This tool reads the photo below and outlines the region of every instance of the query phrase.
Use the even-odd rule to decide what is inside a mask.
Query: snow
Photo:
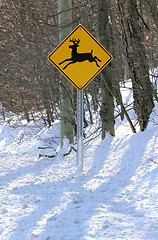
[[[133,134],[125,119],[122,123],[117,117],[116,128],[116,136],[112,138],[109,134],[102,142],[100,135],[92,140],[84,149],[84,159],[83,172],[77,172],[77,166],[76,153],[73,151],[68,155],[64,157],[63,154],[68,152],[70,146],[66,140],[64,142],[64,148],[61,150],[59,146],[59,124],[58,120],[51,129],[46,127],[40,122],[33,122],[27,123],[25,120],[13,118],[11,122],[4,122],[1,118],[0,127],[0,240],[7,240],[105,240],[158,240],[158,234],[158,125],[151,121],[146,131]],[[131,93],[124,90],[123,99],[128,105],[131,101]],[[157,104],[151,117],[156,123],[157,119],[155,113],[158,108]],[[39,159],[39,154],[55,155],[55,158],[40,157]],[[37,148],[54,146],[43,150]],[[134,114],[131,110],[130,116],[134,118]],[[95,129],[95,125],[91,128]],[[88,131],[91,127],[87,127]]]

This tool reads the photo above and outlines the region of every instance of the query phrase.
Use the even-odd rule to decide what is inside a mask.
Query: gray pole
[[[83,91],[78,91],[77,89],[77,159],[78,169],[82,170],[83,168]]]

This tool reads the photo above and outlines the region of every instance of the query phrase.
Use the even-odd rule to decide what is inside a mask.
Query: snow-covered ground
[[[60,151],[59,144],[59,122],[55,123],[54,127],[50,128],[43,127],[41,123],[28,123],[24,120],[14,120],[10,123],[1,121],[0,126],[0,240],[106,240],[158,240],[158,126],[151,121],[146,131],[135,134],[132,133],[125,119],[122,123],[117,117],[116,130],[116,137],[108,136],[102,141],[100,136],[91,141],[84,149],[84,164],[82,173],[77,171],[76,154],[73,150],[69,155],[65,156],[62,155],[68,151],[69,145],[65,142],[64,149]],[[124,102],[129,102],[131,98],[130,92],[124,91]],[[57,155],[54,158],[38,157],[42,150],[42,154]],[[53,145],[53,149],[40,150],[38,148],[47,145]],[[155,122],[157,121],[155,113],[150,116]],[[156,105],[154,110],[158,112],[158,106]]]

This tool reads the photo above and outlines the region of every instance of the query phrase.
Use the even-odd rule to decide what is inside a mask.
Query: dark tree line
[[[58,77],[57,73],[53,68],[51,73],[50,71],[50,67],[47,62],[47,55],[50,45],[53,49],[56,45],[58,40],[57,34],[52,35],[52,27],[57,33],[57,27],[56,20],[51,18],[49,20],[49,16],[54,11],[55,16],[55,2],[53,7],[52,1],[33,1],[18,0],[13,1],[5,1],[1,8],[2,28],[1,26],[2,38],[1,44],[2,49],[1,74],[1,101],[6,110],[10,110],[15,113],[24,112],[28,121],[31,119],[31,112],[38,111],[42,112],[45,109],[49,126],[53,120],[53,113],[55,110],[54,101],[57,105],[59,99],[58,88]],[[53,78],[53,84],[51,83]]]

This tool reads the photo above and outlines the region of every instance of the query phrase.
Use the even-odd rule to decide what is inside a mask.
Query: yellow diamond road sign
[[[79,24],[49,55],[48,58],[51,63],[77,88],[77,90],[82,91],[103,69],[112,59],[112,55],[88,32],[86,28]]]

